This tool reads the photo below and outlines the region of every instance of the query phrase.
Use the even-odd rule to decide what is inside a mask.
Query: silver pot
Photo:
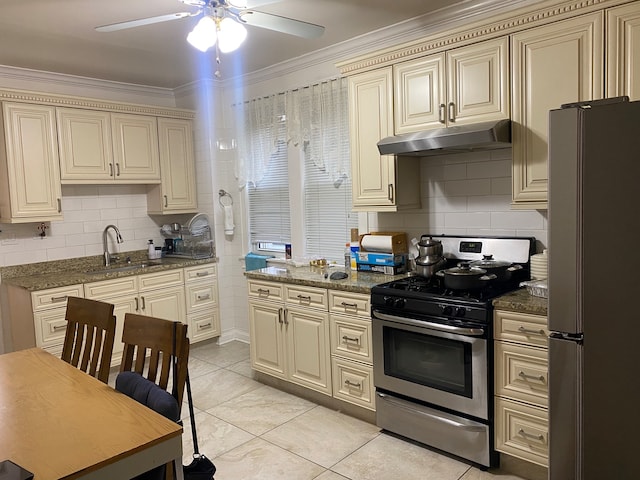
[[[434,256],[441,257],[443,256],[443,247],[441,241],[435,240],[429,236],[423,235],[417,245],[419,254],[417,258]]]
[[[428,278],[432,276],[445,267],[446,261],[444,257],[440,256],[427,256],[425,257],[419,257],[416,261],[416,274],[424,277]]]
[[[474,290],[485,287],[489,283],[497,278],[495,274],[488,274],[486,270],[479,267],[473,267],[467,262],[462,262],[456,267],[438,271],[437,275],[444,278],[445,287],[454,290]]]
[[[522,265],[510,263],[512,262],[497,260],[493,259],[493,255],[483,255],[483,259],[470,262],[470,267],[478,267],[484,269],[490,274],[495,274],[499,282],[507,281],[511,278],[512,272],[522,269]]]

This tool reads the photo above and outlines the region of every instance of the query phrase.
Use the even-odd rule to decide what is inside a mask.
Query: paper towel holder
[[[219,195],[219,201],[220,205],[224,208],[225,206],[232,206],[233,204],[233,199],[231,195],[223,189],[220,189],[218,193]],[[222,201],[227,197],[228,197],[228,201],[229,203],[227,205]]]

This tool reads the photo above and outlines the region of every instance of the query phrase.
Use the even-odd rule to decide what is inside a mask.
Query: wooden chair
[[[113,314],[114,305],[108,303],[76,297],[68,297],[65,317],[67,321],[65,336],[61,358],[72,365],[105,383],[108,383],[115,334],[116,320]]]
[[[167,391],[170,380],[173,384],[172,355],[174,348],[177,361],[177,381],[171,391],[181,408],[186,380],[189,354],[189,340],[187,336],[187,326],[181,323],[163,319],[130,313],[125,314],[122,339],[124,346],[120,372],[129,371],[135,371]],[[175,330],[175,348],[174,345],[174,328]]]

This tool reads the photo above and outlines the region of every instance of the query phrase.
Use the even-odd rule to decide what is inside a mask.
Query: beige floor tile
[[[316,463],[328,468],[335,464],[355,450],[380,434],[377,426],[320,406],[317,406],[311,410],[278,427],[261,437],[281,447]]]
[[[457,480],[472,467],[459,461],[443,456],[424,448],[385,434],[381,434],[330,469],[353,480],[402,479],[441,480]]]
[[[192,383],[193,401],[195,407],[201,410],[207,410],[238,396],[242,395],[250,391],[263,386],[262,384],[239,374],[224,369],[220,369],[197,378],[197,381]]]
[[[196,357],[190,356],[188,366],[189,376],[192,380],[197,378],[208,373],[210,373],[221,368],[220,366],[209,362],[204,361]]]
[[[195,415],[199,452],[211,459],[235,448],[253,439],[254,436],[226,422],[204,412]],[[188,416],[184,421],[183,442],[183,459],[185,465],[191,462],[194,451],[193,446],[191,426]]]
[[[338,474],[329,470],[326,471],[314,479],[315,480],[349,480],[348,478]],[[406,480],[410,480],[408,479],[403,479]]]
[[[256,438],[216,458],[214,462],[217,468],[215,480],[312,480],[322,473],[325,469],[259,438]]]
[[[251,363],[249,359],[242,361],[227,367],[230,370],[245,376],[249,378],[253,378],[254,373],[251,367]]]
[[[219,405],[206,411],[221,419],[255,435],[261,435],[279,426],[305,412],[315,407],[314,403],[267,386],[263,386]]]
[[[196,344],[190,351],[190,358],[194,357],[207,362],[212,363],[221,367],[226,367],[245,360],[249,358],[249,345],[239,341],[235,341],[220,345],[208,343],[200,347]]]
[[[482,471],[474,467],[462,476],[460,480],[521,480],[521,478],[517,476],[498,470],[486,471]]]

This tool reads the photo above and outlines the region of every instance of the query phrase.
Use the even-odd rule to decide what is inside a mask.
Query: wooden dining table
[[[102,480],[126,480],[155,467],[175,460],[177,466],[176,479],[182,480],[182,427],[40,348],[33,348],[0,355],[0,461],[9,460],[35,474],[34,480],[89,479]]]

